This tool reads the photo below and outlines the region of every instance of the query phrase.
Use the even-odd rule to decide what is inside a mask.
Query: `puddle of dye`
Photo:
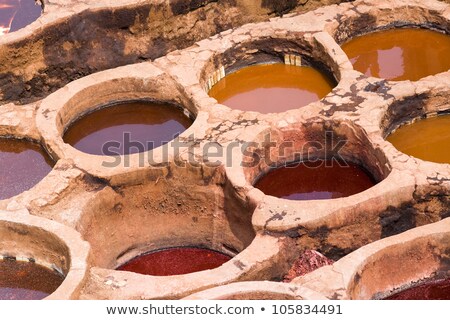
[[[64,279],[62,275],[54,271],[33,263],[21,262],[6,260],[0,260],[0,300],[39,300],[44,298],[51,294],[60,286]]]
[[[405,125],[399,128],[386,139],[390,142],[400,151],[411,156],[424,160],[440,163],[450,163],[450,114],[421,120],[409,125]]]
[[[398,293],[386,298],[385,300],[450,300],[450,278],[445,280],[437,280],[413,287]]]
[[[270,171],[256,182],[255,187],[259,189],[267,195],[290,200],[317,200],[341,198],[353,195],[373,187],[376,183],[372,177],[361,167],[347,161],[347,165],[334,161],[331,163],[325,161],[315,162],[306,162],[290,164]]]
[[[68,128],[64,136],[64,141],[79,150],[86,153],[98,155],[119,155],[143,152],[156,148],[170,141],[183,132],[192,124],[192,120],[184,114],[182,110],[176,107],[168,105],[144,102],[137,102],[135,103],[124,103],[112,106],[95,111],[79,119]],[[108,149],[105,144],[115,142],[115,145],[110,144]]]
[[[0,200],[9,198],[19,194],[31,188],[44,178],[52,169],[54,163],[40,145],[24,140],[0,138]]]
[[[231,108],[246,111],[256,111],[262,113],[272,113],[283,112],[288,110],[302,107],[310,103],[321,99],[331,92],[334,86],[334,82],[320,72],[310,67],[301,67],[282,64],[257,65],[244,68],[228,75],[213,86],[209,93],[211,97],[215,98],[218,102]]]
[[[376,32],[355,38],[344,44],[342,48],[351,61],[355,69],[367,75],[396,81],[405,80],[415,81],[427,76],[447,71],[450,67],[450,36],[435,31],[420,29],[407,28],[405,29],[395,29]]]
[[[118,268],[118,270],[124,271],[128,271],[146,275],[161,276],[181,275],[216,268],[220,266],[231,259],[231,257],[215,251],[197,248],[173,248],[169,249],[153,252],[135,258]]]
[[[0,0],[0,35],[15,31],[20,29],[30,24],[38,18],[41,14],[41,7],[35,4],[35,1],[31,0]]]

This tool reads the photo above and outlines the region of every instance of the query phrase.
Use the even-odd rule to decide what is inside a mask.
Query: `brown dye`
[[[117,270],[133,272],[146,275],[161,276],[181,275],[201,271],[217,268],[232,258],[219,252],[205,249],[184,247],[185,248],[173,248],[149,253],[135,258],[118,268]]]
[[[30,24],[38,18],[41,14],[41,7],[35,4],[35,1],[31,0],[0,0],[0,35],[15,31],[20,29]]]
[[[444,34],[435,31],[420,29],[407,28],[405,29],[395,29],[376,32],[358,37],[344,44],[342,48],[350,59],[355,69],[367,75],[396,81],[405,80],[415,81],[427,76],[447,71],[450,67],[450,37]]]
[[[60,286],[64,279],[62,275],[54,271],[34,263],[20,262],[13,260],[0,260],[0,300],[39,300],[44,298],[51,294]]]
[[[283,112],[288,110],[302,107],[310,103],[321,99],[331,92],[334,86],[333,81],[318,71],[310,67],[301,67],[288,65],[277,63],[278,64],[257,65],[244,68],[228,75],[213,86],[209,93],[211,97],[215,98],[218,102],[231,108],[246,111],[257,111],[261,113],[272,113]]]
[[[350,196],[368,189],[376,184],[375,180],[361,167],[348,161],[347,164],[327,161],[318,161],[316,162],[305,162],[289,164],[271,171],[270,171],[256,182],[255,187],[259,189],[267,195],[290,200],[311,200],[332,199]]]
[[[409,125],[402,126],[389,136],[387,140],[395,146],[400,151],[411,156],[428,161],[443,163],[450,163],[450,115],[445,115],[421,120]]]
[[[52,169],[54,163],[40,145],[24,140],[0,138],[0,200],[9,198],[19,194],[31,188],[46,176]]]
[[[408,289],[398,293],[386,298],[385,300],[450,300],[450,278],[445,280],[438,280],[425,283]]]
[[[64,135],[64,141],[79,150],[86,153],[98,155],[119,155],[143,152],[156,148],[172,140],[177,136],[188,128],[192,124],[192,120],[184,114],[182,110],[174,106],[147,102],[134,102],[132,103],[124,103],[100,109],[82,117],[73,123],[67,130]]]

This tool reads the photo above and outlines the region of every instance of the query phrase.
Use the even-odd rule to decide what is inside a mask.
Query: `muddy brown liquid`
[[[128,271],[146,275],[161,276],[181,275],[201,271],[217,268],[232,258],[230,256],[214,251],[205,249],[193,248],[172,248],[146,254],[135,258],[118,268],[118,270],[124,271]]]
[[[0,35],[18,30],[30,24],[36,20],[41,14],[41,7],[36,5],[34,0],[0,0]]]
[[[433,281],[414,287],[408,289],[393,295],[384,300],[450,300],[450,278],[445,280],[439,280]]]
[[[363,73],[368,76],[372,76],[394,81],[407,80],[415,81],[427,76],[437,74],[449,70],[450,66],[450,36],[430,30],[409,28],[405,29],[395,29],[377,32],[357,37],[344,44],[342,48],[350,59],[355,69]]]
[[[54,163],[40,145],[24,140],[0,138],[0,200],[6,199],[19,194],[31,188],[44,178],[52,169]]]
[[[191,125],[193,121],[183,113],[181,109],[170,105],[142,102],[135,103],[125,103],[101,109],[87,115],[78,120],[69,127],[64,136],[64,141],[79,150],[86,153],[97,155],[120,155],[144,152],[158,147],[172,140],[181,133],[185,131]]]
[[[409,125],[405,125],[401,127],[386,139],[390,142],[400,151],[411,156],[424,160],[440,163],[450,163],[450,114],[421,120]]]
[[[283,112],[288,110],[302,107],[310,103],[321,99],[331,92],[335,85],[333,80],[329,79],[325,75],[310,67],[300,67],[282,64],[278,64],[258,65],[247,67],[228,75],[213,86],[209,93],[211,97],[215,98],[218,102],[231,108],[246,111],[256,111],[262,113],[272,113]]]
[[[255,187],[259,189],[267,195],[290,200],[311,200],[332,199],[345,197],[353,195],[368,189],[376,184],[375,180],[362,168],[355,164],[348,162],[346,167],[343,163],[321,161],[316,163],[310,162],[295,163],[270,171],[256,182]]]
[[[39,300],[44,298],[51,294],[60,286],[64,279],[62,275],[54,271],[33,263],[0,260],[0,300]]]

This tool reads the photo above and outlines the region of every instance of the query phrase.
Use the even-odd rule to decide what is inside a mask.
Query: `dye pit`
[[[40,145],[25,140],[0,138],[0,200],[10,198],[23,192],[30,189],[43,179],[52,169],[54,162],[43,149]]]
[[[170,105],[154,103],[135,102],[133,103],[123,103],[103,108],[86,115],[75,121],[66,131],[64,135],[64,141],[82,152],[97,155],[124,155],[144,152],[158,147],[171,141],[191,126],[193,121],[187,116],[183,112],[180,108]]]
[[[35,4],[34,0],[0,0],[0,36],[7,33],[16,31],[30,24],[39,18],[41,14],[41,7]]]
[[[449,109],[448,36],[437,32],[435,37],[404,36],[407,42],[420,46],[414,55],[400,44],[384,45],[368,56],[352,61],[338,48],[355,34],[409,25],[448,31],[450,6],[435,0],[378,0],[356,1],[325,0],[297,1],[297,8],[279,8],[296,1],[261,1],[249,7],[247,1],[193,1],[129,1],[119,4],[104,0],[87,2],[48,0],[42,18],[21,32],[10,33],[0,39],[0,136],[38,141],[59,162],[55,169],[34,188],[13,198],[0,201],[0,255],[35,256],[60,266],[67,275],[63,285],[47,299],[182,299],[210,288],[221,292],[222,285],[240,284],[226,294],[236,298],[285,297],[292,299],[378,299],[394,288],[407,288],[425,278],[447,273],[450,236],[450,172],[448,161],[421,162],[406,157],[383,138],[402,119],[417,118],[424,114],[440,114]],[[329,130],[349,140],[344,149],[344,158],[355,162],[348,168],[316,168],[310,172],[294,173],[295,168],[281,168],[280,181],[267,182],[269,198],[252,185],[260,172],[267,172],[267,164],[243,169],[241,161],[253,156],[236,147],[212,168],[205,156],[205,145],[224,147],[258,142],[270,130],[277,144],[272,150],[275,164],[302,158],[303,154],[282,153],[282,143],[293,141],[295,153],[309,142],[323,142],[323,132]],[[114,269],[121,263],[151,249],[199,245],[231,254],[201,273],[190,270],[183,274],[175,264],[175,277],[154,277]],[[130,166],[104,167],[94,154],[103,154],[102,144],[116,140],[125,146],[125,134],[137,125],[129,140],[140,143],[144,148],[112,148],[113,154],[125,154],[154,148],[188,128],[195,138],[181,137],[191,148],[178,159],[170,159],[161,166],[138,166],[138,157],[131,157]],[[127,121],[116,102],[125,101],[165,101],[188,108],[196,117],[195,123],[179,110],[177,115],[168,116],[167,106],[158,107],[156,128],[148,128],[143,112],[131,112]],[[339,83],[317,74],[307,66],[259,65],[268,61],[298,62],[300,55],[306,64],[312,61]],[[272,68],[278,72],[260,73],[263,79],[249,75],[244,83],[228,81],[253,68]],[[362,72],[394,80],[404,77],[420,81],[382,81],[354,72],[362,64]],[[419,58],[422,75],[409,63],[398,69],[393,62]],[[222,87],[235,93],[214,99],[207,95]],[[92,136],[84,152],[77,152],[73,146]],[[307,250],[318,253],[315,257],[307,255],[296,265],[298,254]],[[308,9],[332,2],[343,2],[303,14]],[[231,74],[219,81],[225,72],[256,64]],[[86,109],[107,106],[103,109],[84,115]],[[20,169],[15,169],[15,181],[22,181]],[[159,159],[164,148],[156,148],[155,159]],[[256,146],[254,152],[267,151],[266,146]],[[307,86],[316,83],[321,88],[316,91]],[[3,241],[3,234],[10,235],[9,242]],[[223,108],[217,100],[234,109]],[[279,170],[269,171],[263,179]],[[285,201],[293,199],[322,201]],[[250,288],[255,295],[244,293]],[[386,63],[387,71],[378,65]],[[192,157],[197,165],[188,163]]]
[[[60,286],[64,279],[62,275],[52,270],[46,268],[35,263],[10,260],[0,260],[0,300],[39,300],[43,299],[51,294]]]
[[[420,159],[440,163],[450,163],[450,114],[425,119],[421,119],[411,124],[401,126],[395,132],[388,136],[387,140],[395,146],[401,152]]]
[[[133,272],[146,275],[161,276],[166,276],[187,274],[216,268],[219,267],[231,259],[231,257],[215,251],[197,248],[171,248],[145,254],[131,260],[118,268],[117,270]]]
[[[366,190],[374,186],[376,182],[372,176],[364,169],[358,165],[350,162],[334,161],[326,161],[321,160],[314,162],[308,162],[292,163],[282,167],[272,170],[257,180],[255,187],[259,189],[267,195],[290,200],[316,200],[333,199],[351,196]]]
[[[406,80],[416,81],[422,78],[444,72],[450,69],[450,36],[436,31],[422,29],[406,28],[404,29],[394,29],[376,32],[357,37],[342,45],[342,48],[348,56],[356,70],[361,72],[368,76],[372,76],[389,80],[397,81]]]
[[[450,300],[450,279],[438,280],[432,281],[419,285],[410,288],[395,294],[385,299],[386,300]]]
[[[312,67],[301,67],[277,63],[275,64],[265,64],[246,67],[228,75],[211,88],[209,95],[214,98],[220,103],[225,105],[231,108],[246,111],[256,111],[262,113],[277,113],[289,110],[303,107],[324,97],[332,90],[335,85],[332,80]]]

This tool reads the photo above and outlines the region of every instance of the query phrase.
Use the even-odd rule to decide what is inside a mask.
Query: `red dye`
[[[345,197],[361,192],[370,188],[376,184],[375,180],[362,168],[355,164],[348,162],[346,164],[342,163],[325,161],[305,162],[290,164],[271,171],[257,181],[255,186],[266,194],[280,198],[294,200],[310,200],[331,199]]]
[[[386,298],[385,300],[450,300],[450,279],[445,279],[443,280],[437,280],[428,282],[408,289],[398,293]]]
[[[62,275],[54,271],[33,263],[20,262],[5,260],[0,260],[0,300],[39,300],[44,298],[51,294],[60,286],[64,279]]]
[[[118,268],[117,270],[134,272],[141,274],[157,276],[162,276],[181,275],[216,268],[220,266],[231,259],[231,257],[215,251],[197,248],[172,248],[146,254],[133,259]]]
[[[307,274],[317,269],[327,265],[331,265],[335,262],[322,254],[314,250],[306,250],[294,263],[288,273],[284,277],[283,282],[290,282],[296,278]]]

